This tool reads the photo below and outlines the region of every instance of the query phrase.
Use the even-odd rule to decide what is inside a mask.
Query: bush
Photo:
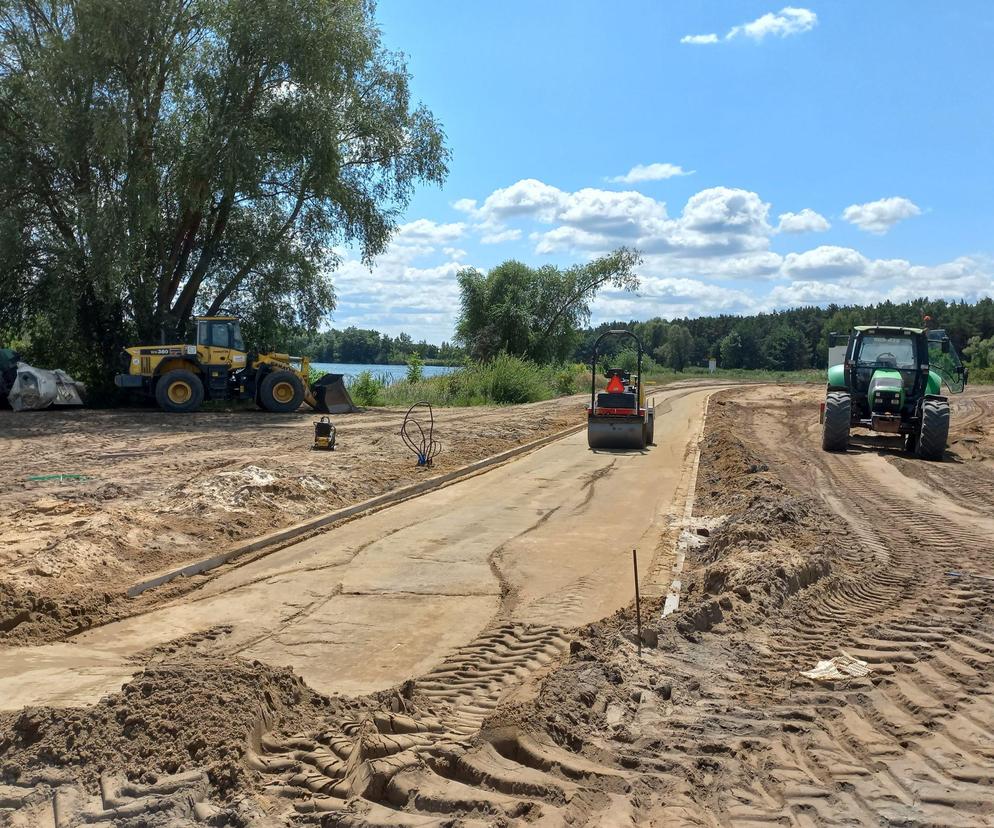
[[[471,396],[479,396],[489,402],[497,404],[518,404],[552,398],[553,391],[544,370],[534,363],[503,353],[487,362],[479,363],[464,376],[472,383],[468,388]]]
[[[414,352],[407,358],[407,368],[406,381],[412,384],[421,382],[423,378],[423,361],[418,353]]]
[[[968,382],[971,384],[986,385],[994,384],[994,367],[976,368],[969,368]]]
[[[371,406],[382,405],[381,396],[385,385],[368,371],[363,371],[353,379],[348,388],[351,397],[354,403],[361,406]]]

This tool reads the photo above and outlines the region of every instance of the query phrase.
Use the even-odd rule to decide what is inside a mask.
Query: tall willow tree
[[[382,251],[417,182],[442,182],[448,155],[439,124],[428,110],[412,103],[405,61],[382,46],[369,0],[0,0],[0,331],[27,341],[30,351],[95,377],[108,374],[124,341],[182,336],[193,313],[229,308],[242,311],[260,330],[311,326],[335,305],[331,279],[338,245],[351,245],[368,260]]]
[[[610,253],[583,264],[561,269],[551,265],[533,268],[514,260],[505,261],[485,274],[469,267],[457,275],[460,290],[461,308],[456,330],[458,340],[475,359],[489,359],[501,352],[525,357],[539,362],[562,361],[571,357],[579,340],[579,329],[590,321],[590,304],[602,289],[613,288],[617,291],[636,291],[640,284],[635,270],[642,262],[641,253],[622,247]]]

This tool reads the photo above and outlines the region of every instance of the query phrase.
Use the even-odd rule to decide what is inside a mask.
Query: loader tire
[[[204,397],[204,390],[202,382],[199,376],[191,371],[182,369],[178,369],[166,373],[158,379],[155,389],[155,396],[157,403],[162,410],[172,413],[185,413],[195,411],[200,407]]]
[[[941,460],[946,448],[950,423],[950,414],[949,403],[944,400],[927,399],[923,402],[921,429],[918,439],[917,450],[917,456],[922,459],[931,460]]]
[[[279,370],[268,374],[262,381],[259,394],[259,403],[265,410],[275,413],[289,413],[297,410],[303,401],[305,394],[303,383],[299,376],[289,371]]]
[[[832,392],[827,395],[825,409],[822,444],[823,450],[827,451],[844,452],[848,449],[851,421],[851,398],[848,393],[838,392]]]

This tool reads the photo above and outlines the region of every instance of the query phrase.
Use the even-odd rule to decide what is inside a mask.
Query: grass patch
[[[509,355],[503,354],[488,362],[470,363],[459,371],[446,375],[400,382],[381,388],[378,394],[379,404],[394,406],[405,406],[423,400],[437,406],[505,405],[535,402],[576,393],[582,389],[589,375],[583,365],[541,365]]]
[[[447,375],[417,378],[416,374],[407,380],[390,384],[368,372],[358,375],[349,385],[350,394],[357,405],[403,407],[424,400],[435,406],[511,405],[547,400],[555,397],[590,392],[590,366],[580,363],[553,365],[539,365],[530,361],[504,354],[488,362],[468,364],[458,371]],[[780,382],[825,382],[825,372],[816,370],[787,372],[736,370],[719,370],[711,376],[705,368],[689,368],[683,372],[674,372],[648,360],[644,368],[646,385],[663,385],[682,380],[712,378]],[[603,388],[606,380],[598,375],[598,387]]]

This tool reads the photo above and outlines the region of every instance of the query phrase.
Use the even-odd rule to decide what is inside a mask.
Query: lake
[[[319,371],[345,375],[347,383],[365,370],[375,378],[383,381],[387,384],[393,384],[406,378],[408,368],[406,364],[393,365],[389,364],[357,364],[312,362],[311,367]],[[422,369],[423,377],[429,377],[439,376],[458,371],[459,367],[425,365]]]

